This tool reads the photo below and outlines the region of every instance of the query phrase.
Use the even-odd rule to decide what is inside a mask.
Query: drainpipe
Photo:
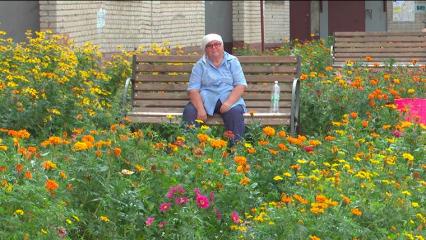
[[[261,28],[261,50],[263,54],[264,51],[264,22],[263,5],[263,0],[260,0],[260,6]]]

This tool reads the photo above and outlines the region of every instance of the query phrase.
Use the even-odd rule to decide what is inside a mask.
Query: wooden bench
[[[187,88],[190,74],[194,64],[201,57],[197,55],[150,56],[146,55],[135,55],[133,58],[132,77],[127,79],[125,86],[125,94],[131,84],[131,95],[130,99],[131,105],[131,110],[125,114],[134,122],[151,123],[162,123],[167,122],[180,123],[184,106],[189,102]],[[299,94],[300,84],[299,80],[300,70],[300,57],[288,56],[239,56],[239,57],[248,85],[243,97],[246,103],[248,112],[244,114],[246,125],[258,121],[263,125],[290,125],[290,134],[295,134],[299,126],[299,106],[300,98]],[[274,81],[278,81],[281,89],[280,98],[280,113],[270,113],[271,91]],[[222,118],[218,115],[207,118],[206,124],[223,124]],[[123,94],[123,104],[125,104],[127,96]]]
[[[347,60],[349,60],[362,63],[363,65],[380,67],[385,66],[387,61],[391,59],[395,60],[395,65],[400,66],[417,66],[426,64],[426,32],[335,32],[334,35],[335,41],[332,47],[331,52],[333,59],[333,66],[338,67],[344,66]],[[413,65],[413,59],[417,63]]]

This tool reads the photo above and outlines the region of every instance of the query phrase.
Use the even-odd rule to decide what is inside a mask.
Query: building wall
[[[10,37],[16,42],[20,42],[26,40],[25,32],[28,30],[39,31],[39,10],[39,5],[37,1],[0,1],[0,31],[6,31],[7,33],[6,37]]]
[[[131,50],[140,45],[148,46],[151,43],[161,43],[167,40],[172,47],[179,45],[186,47],[192,47],[199,46],[200,40],[204,34],[205,23],[204,18],[204,1],[199,1],[174,2],[170,1],[40,1],[40,30],[50,29],[58,33],[65,34],[74,40],[77,45],[81,45],[87,40],[99,45],[102,52],[115,52],[118,45],[127,50]],[[105,21],[105,26],[102,28],[97,28],[97,13],[100,8],[106,10]]]
[[[265,1],[264,19],[265,39],[265,43],[281,43],[285,40],[289,40],[290,30],[290,21],[289,17],[290,15],[289,8],[290,4],[289,1]]]
[[[234,46],[239,47],[242,43],[249,44],[257,44],[261,42],[261,36],[260,13],[260,8],[259,1],[233,1],[233,28]]]
[[[393,19],[393,6],[392,1],[387,1],[387,27],[389,32],[414,32],[421,31],[422,29],[426,27],[425,23],[422,22],[426,20],[426,13],[425,11],[419,12],[420,11],[415,11],[415,22],[394,22]],[[420,2],[425,4],[426,2],[426,1],[416,1],[416,3],[420,3]]]

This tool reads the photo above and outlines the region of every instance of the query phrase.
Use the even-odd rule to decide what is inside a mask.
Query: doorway
[[[353,32],[358,31],[365,32],[365,1],[328,1],[328,34],[332,36],[334,32]]]
[[[233,38],[232,31],[233,33],[232,22],[232,1],[205,1],[205,34],[212,33],[216,33],[222,36],[224,43],[224,48],[228,53],[232,53],[233,42]]]
[[[311,5],[310,1],[290,1],[290,40],[298,39],[301,41],[310,40],[310,6]]]

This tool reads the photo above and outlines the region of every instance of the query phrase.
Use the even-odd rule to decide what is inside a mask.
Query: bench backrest
[[[388,59],[394,59],[398,65],[412,65],[412,61],[415,60],[417,65],[426,63],[426,32],[334,32],[335,41],[333,49],[334,66],[341,66],[345,64],[346,60],[350,60],[358,62],[368,63],[368,65],[374,65],[378,63],[381,65]],[[371,60],[366,59],[371,56]]]
[[[187,90],[189,77],[194,64],[202,56],[196,55],[154,56],[142,55],[135,55],[133,61],[133,69],[132,84],[133,88],[132,105],[132,110],[133,116],[140,115],[144,113],[157,113],[155,116],[165,113],[176,115],[182,113],[184,107],[189,101]],[[238,58],[241,63],[248,85],[243,97],[246,103],[248,111],[256,113],[268,113],[270,110],[271,91],[274,81],[279,81],[281,89],[280,106],[280,112],[290,113],[291,109],[293,80],[297,77],[300,71],[300,58],[292,56],[239,56]],[[285,122],[280,118],[280,124]],[[290,114],[285,115],[290,119]]]

